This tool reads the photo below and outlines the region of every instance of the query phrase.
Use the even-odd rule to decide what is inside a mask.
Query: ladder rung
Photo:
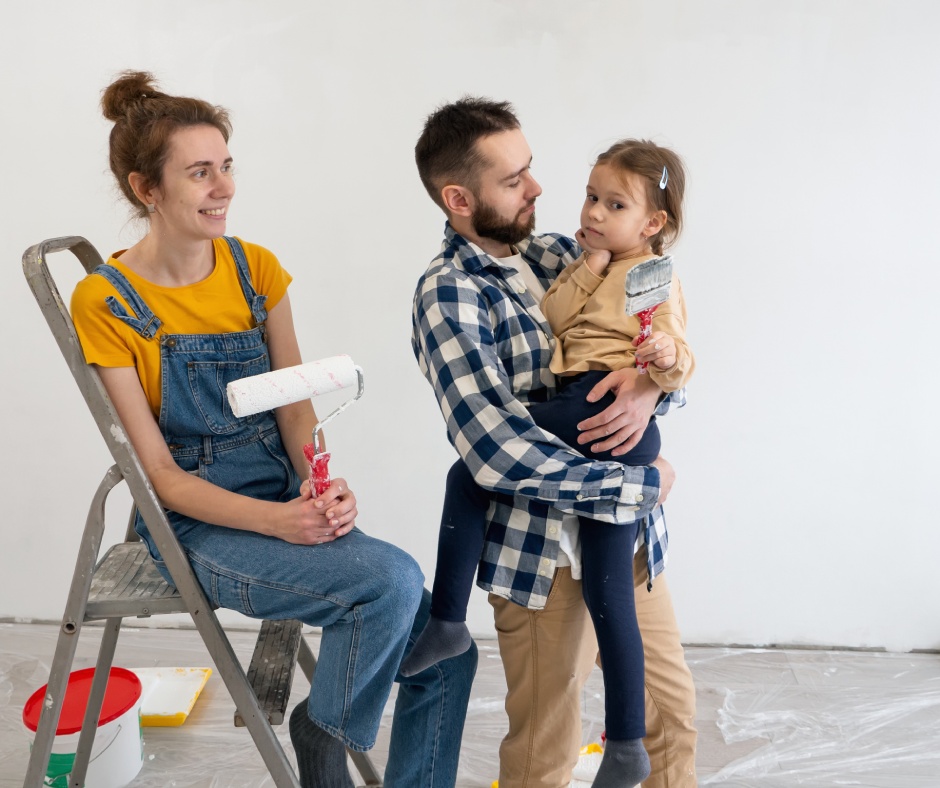
[[[302,623],[296,620],[272,621],[264,620],[261,627],[247,674],[248,680],[258,699],[261,707],[273,726],[283,722],[288,704],[301,635]],[[246,724],[237,709],[235,715],[235,726],[242,727]]]

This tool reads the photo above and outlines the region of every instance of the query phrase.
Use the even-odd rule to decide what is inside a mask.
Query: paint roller
[[[342,390],[357,385],[356,395],[342,404],[314,426],[311,444],[304,445],[304,454],[310,466],[310,482],[315,495],[320,495],[330,484],[328,465],[331,454],[320,450],[319,432],[340,413],[361,397],[364,391],[363,371],[348,355],[340,355],[240,379],[227,384],[227,398],[235,416],[241,418],[303,400]]]

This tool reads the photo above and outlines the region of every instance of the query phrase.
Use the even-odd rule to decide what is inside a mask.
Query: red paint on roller
[[[323,452],[317,453],[313,443],[309,443],[304,445],[304,454],[310,466],[310,474],[309,478],[314,497],[318,496],[324,492],[330,484],[330,476],[328,466],[329,460],[331,456],[329,452]]]

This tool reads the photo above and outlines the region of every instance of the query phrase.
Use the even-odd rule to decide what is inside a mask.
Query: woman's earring
[[[146,205],[147,209],[147,212],[151,214],[155,213],[155,211],[156,207],[154,203],[150,203]]]

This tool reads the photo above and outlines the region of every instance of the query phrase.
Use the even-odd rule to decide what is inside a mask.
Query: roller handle
[[[329,452],[318,452],[314,444],[310,443],[304,446],[304,453],[310,468],[309,479],[311,488],[315,497],[320,495],[329,487],[331,480],[328,465],[331,456]]]

